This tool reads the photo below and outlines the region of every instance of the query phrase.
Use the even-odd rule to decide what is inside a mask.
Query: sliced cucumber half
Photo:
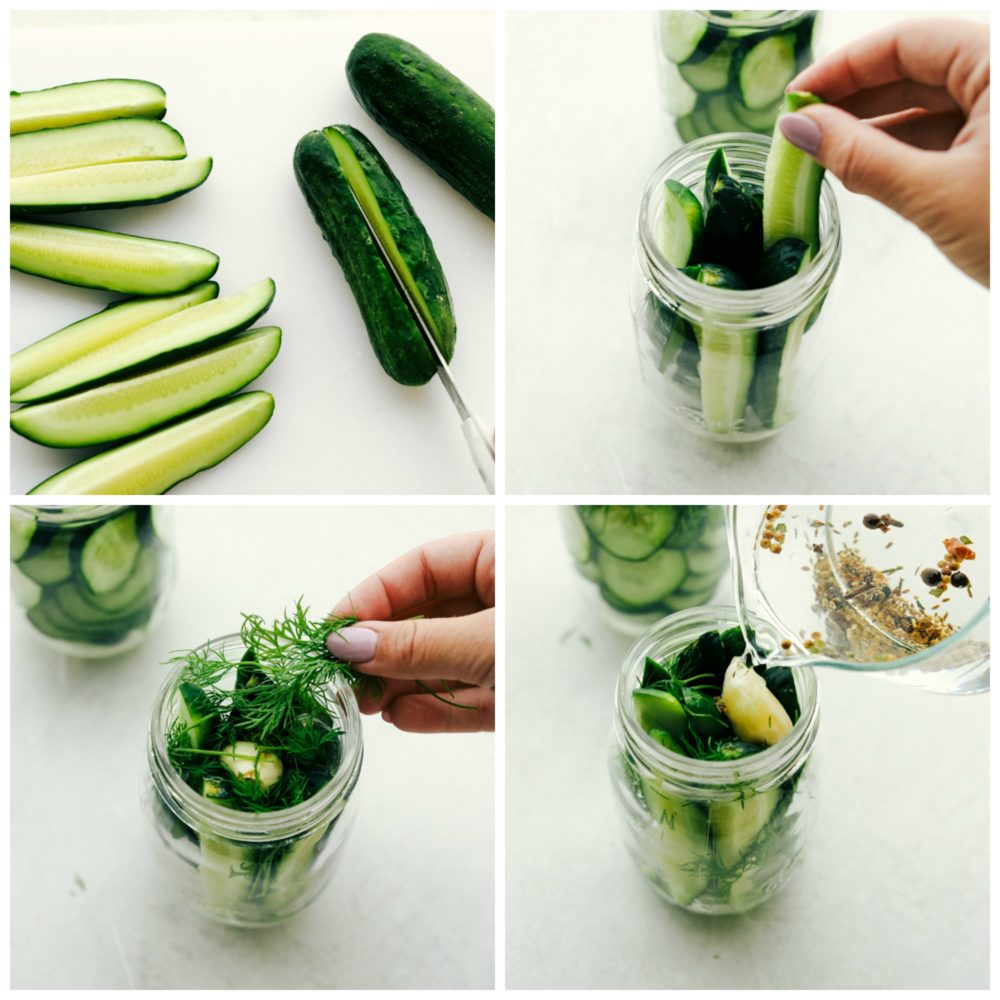
[[[241,447],[264,427],[273,413],[273,398],[266,392],[253,391],[222,402],[199,414],[84,460],[46,479],[32,490],[31,494],[68,495],[95,494],[161,494],[188,478],[219,463]]]
[[[212,167],[211,156],[165,160],[145,160],[105,163],[12,178],[10,185],[10,207],[14,214],[73,211],[153,204],[178,197],[199,186],[207,179]]]
[[[727,868],[738,864],[752,846],[769,821],[780,798],[780,790],[777,786],[762,790],[744,789],[739,797],[733,800],[714,801],[710,803],[708,816],[715,852],[721,864]]]
[[[171,160],[185,157],[187,151],[181,134],[161,120],[138,118],[125,118],[25,133],[13,136],[10,141],[10,174],[11,178],[108,163],[145,160]]]
[[[10,134],[61,127],[99,120],[136,117],[160,119],[164,116],[166,108],[166,96],[162,87],[148,81],[125,79],[104,79],[67,84],[40,90],[24,92],[12,92],[10,96]]]
[[[204,345],[248,326],[269,308],[275,293],[275,283],[268,277],[239,293],[204,302],[140,328],[64,366],[21,389],[11,397],[14,402],[28,402],[46,399],[89,386],[192,348]]]
[[[10,389],[12,396],[20,389],[60,368],[70,364],[143,327],[188,308],[215,298],[219,292],[216,282],[206,282],[185,292],[169,296],[138,299],[113,303],[101,311],[62,329],[18,351],[10,358]]]
[[[219,261],[217,255],[200,247],[89,228],[12,220],[10,227],[10,264],[13,269],[64,283],[140,295],[162,295],[181,291],[210,278],[216,271]]]
[[[10,415],[11,428],[24,437],[49,447],[80,447],[116,441],[137,435],[238,391],[259,376],[276,357],[281,344],[281,330],[276,327],[266,327],[238,335],[220,346],[169,366],[106,384],[63,398],[22,407]]]

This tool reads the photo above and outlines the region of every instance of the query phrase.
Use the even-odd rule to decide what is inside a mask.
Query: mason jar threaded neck
[[[662,191],[667,180],[675,180],[692,189],[696,196],[703,195],[705,169],[710,157],[720,146],[725,148],[727,159],[740,179],[762,182],[771,138],[750,133],[719,133],[694,140],[674,152],[657,167],[644,189],[637,220],[637,257],[645,282],[663,303],[696,323],[707,313],[715,324],[731,323],[737,327],[769,325],[790,321],[814,300],[818,301],[829,287],[839,265],[841,253],[841,227],[834,191],[828,178],[824,175],[820,198],[820,250],[806,270],[783,282],[759,289],[731,290],[702,284],[686,275],[663,256],[656,234]]]
[[[359,776],[363,755],[363,746],[360,711],[352,689],[342,677],[335,677],[327,687],[332,705],[336,707],[342,732],[341,757],[335,774],[316,794],[297,806],[262,812],[249,812],[225,807],[204,797],[187,784],[170,762],[167,749],[167,736],[176,716],[175,695],[184,665],[180,664],[171,672],[158,691],[151,714],[147,740],[147,757],[152,781],[162,801],[182,822],[194,828],[206,828],[226,838],[253,843],[271,841],[305,834],[330,820],[330,814],[344,798],[350,795]],[[245,647],[239,634],[233,634],[210,640],[195,651],[210,650],[239,658]]]
[[[630,751],[634,758],[680,789],[698,788],[710,796],[714,792],[723,793],[745,783],[777,785],[795,773],[814,746],[819,722],[818,690],[814,671],[796,667],[792,668],[800,704],[800,715],[789,735],[777,743],[749,756],[735,760],[719,761],[697,760],[667,749],[644,730],[635,715],[631,693],[639,684],[646,656],[662,660],[710,629],[729,628],[739,623],[736,608],[724,606],[706,606],[681,611],[664,618],[635,641],[626,654],[616,686],[615,729],[619,743]],[[766,623],[752,618],[753,629],[766,635],[771,631]]]

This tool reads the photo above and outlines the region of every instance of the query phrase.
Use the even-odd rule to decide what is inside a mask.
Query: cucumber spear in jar
[[[635,717],[646,734],[669,751],[698,761],[735,762],[765,750],[788,736],[799,716],[799,702],[790,670],[780,666],[767,669],[752,661],[739,626],[706,632],[663,662],[648,657],[631,699]],[[744,910],[755,903],[754,892],[765,893],[760,869],[769,851],[780,850],[784,816],[794,794],[800,771],[778,783],[741,781],[735,767],[733,784],[702,800],[688,799],[654,772],[637,778],[635,788],[648,814],[659,878],[674,901],[685,907],[704,894],[715,904],[727,903]],[[752,648],[755,637],[750,629],[748,636]]]
[[[194,791],[223,808],[256,814],[289,809],[309,801],[335,777],[342,757],[343,732],[328,688],[338,675],[353,685],[362,680],[347,664],[330,657],[325,640],[354,619],[312,621],[300,602],[292,613],[268,626],[260,616],[246,614],[241,632],[244,654],[237,660],[210,646],[184,653],[170,661],[182,667],[176,691],[176,716],[167,739],[168,761]],[[260,843],[228,839],[200,829],[188,832],[200,845],[202,885],[210,910],[245,915],[248,908],[278,917],[290,899],[303,889],[302,883],[337,818],[298,837]]]

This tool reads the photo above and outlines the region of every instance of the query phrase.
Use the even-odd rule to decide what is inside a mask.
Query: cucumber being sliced
[[[686,560],[681,552],[664,549],[657,552],[641,562],[627,561],[616,557],[601,548],[597,555],[597,564],[606,588],[614,594],[623,603],[635,609],[640,609],[660,601],[680,586],[686,574]]]
[[[699,200],[689,188],[671,179],[666,181],[664,190],[661,223],[659,233],[659,246],[666,260],[675,267],[684,267],[697,252],[701,241],[704,225],[702,209]]]
[[[149,324],[193,306],[215,298],[219,292],[216,282],[206,282],[178,295],[131,300],[113,303],[100,312],[61,329],[15,353],[10,360],[10,390],[12,394],[31,383]]]
[[[709,23],[700,15],[691,11],[669,10],[660,12],[660,40],[664,55],[673,63],[683,63],[690,60],[695,61],[706,58],[718,43],[721,37],[718,33],[711,31]]]
[[[777,241],[786,237],[795,237],[807,243],[815,257],[820,248],[819,220],[819,203],[824,170],[813,158],[790,143],[780,131],[780,117],[774,128],[771,148],[765,165],[763,229],[765,251]],[[812,104],[821,103],[821,98],[802,92],[793,92],[785,95],[784,112],[792,113]]]
[[[116,589],[131,575],[142,547],[136,529],[136,518],[134,510],[128,511],[102,524],[93,531],[83,544],[80,557],[80,573],[88,589],[95,594],[103,594]]]
[[[796,74],[795,37],[793,33],[773,34],[753,43],[748,41],[735,55],[732,64],[733,84],[744,106],[751,110],[764,109],[781,99],[786,87]]]
[[[32,490],[32,494],[66,495],[95,494],[161,494],[187,478],[219,463],[241,447],[264,427],[273,413],[273,398],[266,392],[252,391],[222,402],[199,414],[125,444],[86,459],[46,479]]]
[[[624,560],[641,560],[653,553],[669,535],[675,523],[676,515],[674,508],[667,506],[611,506],[584,507],[581,512],[585,524],[599,545],[609,553]]]
[[[140,295],[162,295],[181,291],[206,280],[215,273],[219,262],[217,255],[200,247],[89,228],[41,223],[12,221],[10,225],[10,265],[13,269],[64,283]]]
[[[129,118],[96,122],[15,135],[10,141],[10,178],[115,162],[180,159],[186,156],[186,148],[181,134],[164,122],[152,119]]]
[[[39,552],[29,555],[18,563],[21,570],[31,579],[44,586],[49,586],[70,578],[72,574],[72,553],[75,536],[73,532],[59,531],[54,534],[46,546]]]
[[[22,388],[10,398],[15,402],[34,402],[74,391],[132,371],[140,367],[169,359],[172,355],[205,345],[249,326],[269,308],[275,293],[275,283],[269,278],[256,283],[241,292],[199,304],[140,328]]]
[[[11,429],[33,441],[52,447],[80,447],[116,441],[137,435],[238,391],[259,376],[276,357],[281,344],[281,330],[276,327],[265,327],[238,335],[220,346],[166,367],[102,385],[64,398],[23,407],[10,415]]]
[[[102,79],[61,85],[45,89],[20,93],[12,92],[10,96],[10,133],[14,134],[108,119],[136,117],[159,119],[164,116],[166,108],[166,96],[162,87],[147,81],[127,79]]]
[[[74,211],[154,204],[176,198],[199,186],[207,179],[212,167],[211,156],[168,160],[145,160],[107,163],[12,178],[10,185],[10,210],[16,214]]]
[[[721,864],[727,868],[737,865],[754,843],[769,821],[780,798],[780,788],[776,786],[763,790],[746,789],[740,797],[734,800],[714,801],[709,804],[708,822],[711,829],[714,851]]]

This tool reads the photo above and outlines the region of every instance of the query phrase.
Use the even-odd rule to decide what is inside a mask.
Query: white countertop
[[[169,654],[238,628],[243,610],[274,616],[301,595],[319,617],[350,587],[415,544],[455,532],[492,526],[491,508],[173,507],[180,574],[166,616],[139,649],[104,662],[74,662],[43,647],[16,614],[12,640],[12,986],[21,987],[261,988],[492,987],[494,946],[493,737],[486,734],[427,736],[400,733],[376,716],[363,719],[365,753],[357,817],[332,882],[313,905],[274,930],[240,931],[194,917],[158,880],[138,797],[146,770],[144,740],[150,709]]]
[[[985,493],[988,489],[988,292],[954,268],[919,231],[875,202],[835,187],[842,223],[843,257],[829,302],[830,348],[808,409],[771,441],[741,446],[710,443],[668,423],[641,384],[628,303],[636,213],[647,178],[679,143],[659,105],[651,13],[510,12],[506,15],[506,202],[506,397],[508,490],[518,494],[651,493]],[[818,46],[825,52],[906,13],[825,12],[818,31]]]
[[[371,349],[357,305],[297,186],[292,169],[292,150],[305,132],[334,123],[354,124],[372,140],[392,168],[432,237],[451,290],[459,332],[452,372],[470,404],[492,427],[494,390],[494,224],[371,120],[348,88],[344,67],[351,46],[367,31],[394,33],[417,44],[492,102],[494,94],[494,21],[492,13],[184,12],[170,14],[123,12],[14,15],[11,36],[11,83],[20,91],[106,76],[138,77],[159,83],[167,90],[167,121],[184,135],[190,155],[213,155],[213,172],[202,187],[172,202],[141,208],[63,215],[57,220],[200,245],[220,254],[220,295],[236,292],[271,275],[278,286],[274,304],[257,325],[274,324],[283,329],[283,347],[273,365],[252,386],[270,391],[277,401],[271,422],[257,437],[224,463],[175,487],[181,494],[430,494],[483,492],[452,404],[437,379],[420,388],[401,387],[384,374]],[[99,310],[117,296],[12,272],[12,351]],[[11,434],[12,491],[23,493],[85,453],[48,449]]]
[[[747,916],[718,918],[692,916],[665,903],[638,872],[623,847],[606,762],[617,673],[630,642],[596,622],[578,585],[552,508],[516,507],[507,510],[506,971],[508,987],[821,988],[987,987],[988,983],[988,697],[950,697],[923,693],[870,677],[824,671],[819,679],[821,707],[818,812],[802,868],[775,898]],[[725,582],[715,600],[726,604],[732,589]]]

